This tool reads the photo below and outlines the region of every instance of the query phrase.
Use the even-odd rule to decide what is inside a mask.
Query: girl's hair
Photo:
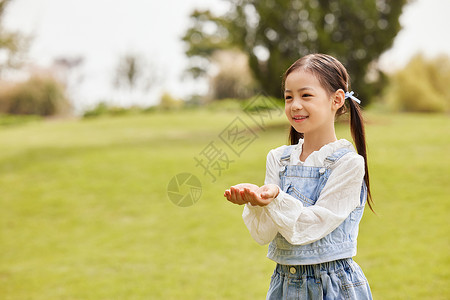
[[[323,88],[331,94],[340,89],[344,90],[344,92],[348,92],[350,88],[350,78],[344,66],[338,60],[331,56],[323,54],[310,54],[299,59],[290,66],[283,75],[282,86],[284,92],[286,78],[291,73],[295,71],[302,71],[309,72],[315,76],[319,81]],[[364,180],[367,187],[368,203],[371,210],[373,211],[373,202],[370,190],[369,174],[368,169],[364,122],[359,105],[350,98],[348,104],[344,104],[337,112],[336,115],[341,115],[350,110],[350,115],[351,133],[356,146],[357,152],[364,158],[365,166],[365,171]],[[292,126],[290,127],[289,140],[291,145],[297,144],[300,138],[303,138],[303,133],[299,133]]]

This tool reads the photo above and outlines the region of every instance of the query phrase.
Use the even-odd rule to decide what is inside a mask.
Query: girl
[[[246,183],[236,185],[225,191],[224,195],[230,202],[241,205],[245,203],[243,219],[253,238],[262,245],[269,243],[268,257],[277,263],[266,299],[372,299],[369,285],[361,269],[352,259],[356,252],[356,243],[359,225],[367,198],[372,209],[367,163],[364,127],[359,105],[360,101],[349,90],[349,76],[341,63],[331,56],[322,54],[310,54],[298,60],[288,68],[283,77],[283,85],[285,101],[285,112],[290,124],[290,144],[271,150],[267,156],[265,184],[261,187]],[[351,130],[358,154],[350,142],[344,139],[337,140],[334,127],[335,117],[350,109]]]

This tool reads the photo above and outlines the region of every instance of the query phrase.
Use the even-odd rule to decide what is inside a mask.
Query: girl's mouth
[[[294,122],[298,123],[301,122],[302,122],[308,118],[308,116],[296,116],[292,117]]]

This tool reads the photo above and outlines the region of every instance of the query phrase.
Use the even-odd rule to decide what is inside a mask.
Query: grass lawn
[[[223,198],[223,191],[231,185],[242,182],[262,183],[264,179],[266,152],[288,141],[285,117],[273,115],[260,129],[243,113],[198,110],[68,121],[33,121],[15,126],[0,127],[0,299],[264,299],[275,263],[265,258],[267,247],[260,246],[252,240],[241,219],[242,207],[232,205]],[[360,229],[358,254],[355,258],[368,277],[375,299],[450,299],[450,258],[448,214],[450,210],[450,118],[444,115],[367,113],[367,123],[371,180],[377,216],[367,208]],[[195,174],[202,184],[202,196],[196,204],[189,207],[178,207],[168,199],[167,186],[173,176],[184,172]],[[197,165],[194,157],[200,158],[212,144],[222,150],[230,161],[221,174],[215,171],[215,181]],[[239,155],[231,151],[220,137],[227,137],[238,114],[240,122],[254,129],[250,140],[242,139],[236,149]],[[349,129],[340,123],[337,127],[338,137],[350,139]]]

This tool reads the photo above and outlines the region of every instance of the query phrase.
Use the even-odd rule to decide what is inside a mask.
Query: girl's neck
[[[337,138],[334,131],[324,135],[323,134],[319,135],[315,134],[304,134],[304,141],[302,147],[302,151],[300,157],[301,162],[306,160],[306,159],[312,152],[320,150],[323,146],[333,142],[337,141]]]

